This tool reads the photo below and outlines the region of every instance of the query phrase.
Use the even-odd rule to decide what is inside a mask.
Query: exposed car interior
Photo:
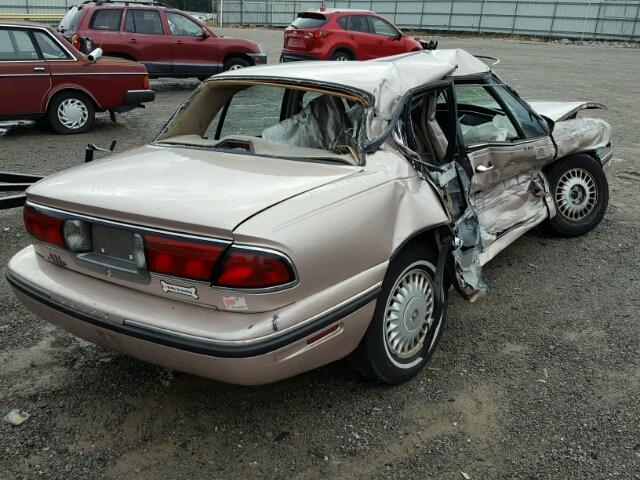
[[[170,123],[157,139],[157,143],[223,150],[232,153],[247,153],[264,156],[317,158],[351,164],[358,164],[358,143],[364,112],[362,102],[356,97],[328,91],[259,84],[217,83],[205,85],[188,104]]]

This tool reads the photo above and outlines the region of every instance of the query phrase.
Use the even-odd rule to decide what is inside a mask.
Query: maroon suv
[[[58,26],[58,31],[78,46],[78,40],[84,37],[90,40],[94,48],[101,47],[105,55],[135,60],[145,64],[150,77],[197,77],[202,79],[225,70],[230,70],[264,63],[268,60],[257,43],[244,39],[222,37],[186,13],[179,10],[148,3],[98,1],[83,3],[70,8]]]

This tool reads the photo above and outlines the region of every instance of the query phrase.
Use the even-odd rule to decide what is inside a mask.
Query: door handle
[[[351,35],[349,35],[348,38],[352,40],[356,39],[355,38],[355,36]]]
[[[494,167],[494,165],[490,163],[487,165],[478,165],[475,170],[480,173],[489,171],[493,169]]]
[[[130,41],[128,42],[133,43],[137,43],[137,40],[134,38],[128,40]]]
[[[184,42],[180,40],[178,40],[177,39],[176,44],[183,44]]]
[[[34,71],[45,71],[45,67],[39,66],[33,68]]]

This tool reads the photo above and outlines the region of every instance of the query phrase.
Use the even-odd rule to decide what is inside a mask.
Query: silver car
[[[368,62],[311,62],[249,68],[218,75],[201,84],[151,144],[45,178],[28,189],[23,219],[35,242],[11,259],[6,275],[20,300],[44,319],[96,344],[157,364],[227,382],[249,384],[273,382],[348,356],[355,369],[377,381],[398,385],[417,374],[433,354],[445,324],[447,298],[452,287],[472,301],[487,291],[481,267],[516,239],[543,221],[560,236],[585,235],[601,221],[608,204],[608,187],[603,168],[612,156],[610,125],[597,118],[576,118],[581,109],[602,107],[590,102],[526,102],[481,60],[460,49],[417,52]]]

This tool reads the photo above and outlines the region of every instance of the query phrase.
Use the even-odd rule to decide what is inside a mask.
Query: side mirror
[[[89,62],[94,63],[103,55],[103,50],[100,48],[96,48],[87,55],[87,59]]]
[[[402,34],[403,33],[397,32],[394,38],[396,40],[400,40],[402,38]]]
[[[202,38],[205,39],[209,37],[210,35],[210,33],[208,29],[203,27],[202,32]]]
[[[554,129],[555,123],[553,120],[543,115],[544,116],[541,116],[544,120],[545,121],[548,128],[549,133],[552,133]]]

